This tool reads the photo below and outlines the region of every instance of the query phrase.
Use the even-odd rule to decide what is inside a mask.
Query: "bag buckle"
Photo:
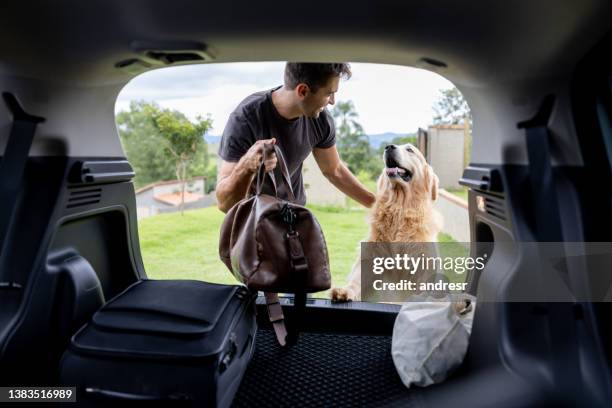
[[[303,257],[299,259],[296,259],[298,260],[292,262],[292,266],[295,271],[299,273],[304,273],[308,271],[308,265],[305,258]]]
[[[288,231],[288,235],[293,235],[295,232],[293,227],[294,227],[297,218],[297,214],[296,213],[291,206],[287,203],[281,208],[281,209],[280,213],[283,220],[289,227]]]
[[[272,303],[267,303],[267,307],[268,311],[269,321],[273,323],[284,320],[284,316],[282,311],[282,307],[280,303],[280,302],[277,301]]]

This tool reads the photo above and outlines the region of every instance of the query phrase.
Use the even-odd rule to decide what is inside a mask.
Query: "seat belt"
[[[537,113],[532,119],[521,122],[517,125],[519,129],[525,129],[528,158],[529,176],[531,185],[532,201],[534,205],[535,229],[537,241],[545,242],[562,240],[561,220],[558,203],[558,198],[554,182],[554,177],[551,163],[550,144],[550,132],[548,124],[556,98],[552,95],[548,95],[544,99]]]
[[[559,242],[564,241],[561,225],[561,218],[559,200],[554,182],[554,177],[551,164],[550,143],[550,132],[548,125],[555,101],[554,95],[546,95],[538,112],[532,119],[519,123],[517,127],[525,129],[528,152],[531,186],[535,209],[537,240],[541,242]],[[580,302],[568,303],[556,303],[550,308],[548,322],[548,335],[552,338],[557,338],[563,340],[553,342],[549,347],[550,355],[550,366],[554,375],[554,380],[564,387],[577,387],[582,390],[582,384],[576,384],[572,377],[565,374],[577,370],[581,365],[577,350],[579,344],[578,335],[578,326],[576,322],[575,311]],[[551,257],[565,257],[565,253],[561,251],[547,254]],[[564,279],[568,288],[572,293],[572,286]]]
[[[0,165],[0,258],[3,256],[9,230],[21,185],[29,152],[37,125],[45,121],[44,118],[26,113],[14,95],[8,92],[3,92],[2,96],[13,118],[12,127]]]

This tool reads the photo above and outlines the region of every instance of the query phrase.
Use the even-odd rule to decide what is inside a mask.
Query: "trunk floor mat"
[[[417,397],[402,384],[394,366],[391,355],[391,336],[372,336],[313,333],[302,333],[297,344],[290,349],[282,349],[277,343],[273,330],[258,329],[255,352],[233,403],[233,407],[289,407],[342,406],[347,407],[360,406],[375,407],[398,406],[407,407],[420,405]]]

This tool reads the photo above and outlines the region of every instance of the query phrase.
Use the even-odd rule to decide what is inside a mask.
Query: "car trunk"
[[[426,388],[405,388],[397,374],[391,355],[391,341],[395,317],[400,309],[400,305],[357,302],[334,304],[324,299],[310,299],[299,341],[293,347],[281,348],[268,321],[265,300],[261,296],[258,300],[258,330],[255,353],[233,403],[233,407],[270,406],[357,406],[380,407],[444,406],[459,403],[472,406],[533,406],[541,397],[532,392],[526,384],[516,378],[503,366],[482,361],[486,353],[474,353],[446,382]],[[281,298],[287,321],[292,319],[292,298]]]
[[[258,319],[259,329],[256,340],[256,350],[234,402],[234,407],[267,406],[381,406],[401,402],[405,407],[411,399],[411,395],[401,382],[393,364],[391,353],[391,337],[395,316],[399,309],[397,305],[358,303],[334,304],[322,299],[310,299],[302,333],[296,345],[281,349],[267,319],[264,300],[260,298],[258,305]],[[282,298],[287,318],[291,322],[291,298]]]

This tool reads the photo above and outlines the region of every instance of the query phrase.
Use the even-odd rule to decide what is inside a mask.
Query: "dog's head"
[[[426,194],[433,200],[437,200],[438,188],[438,178],[419,150],[411,144],[395,145],[391,144],[386,146],[383,154],[383,159],[385,167],[378,181],[378,192],[391,191],[399,188],[411,193],[411,197],[415,194],[421,195]]]

